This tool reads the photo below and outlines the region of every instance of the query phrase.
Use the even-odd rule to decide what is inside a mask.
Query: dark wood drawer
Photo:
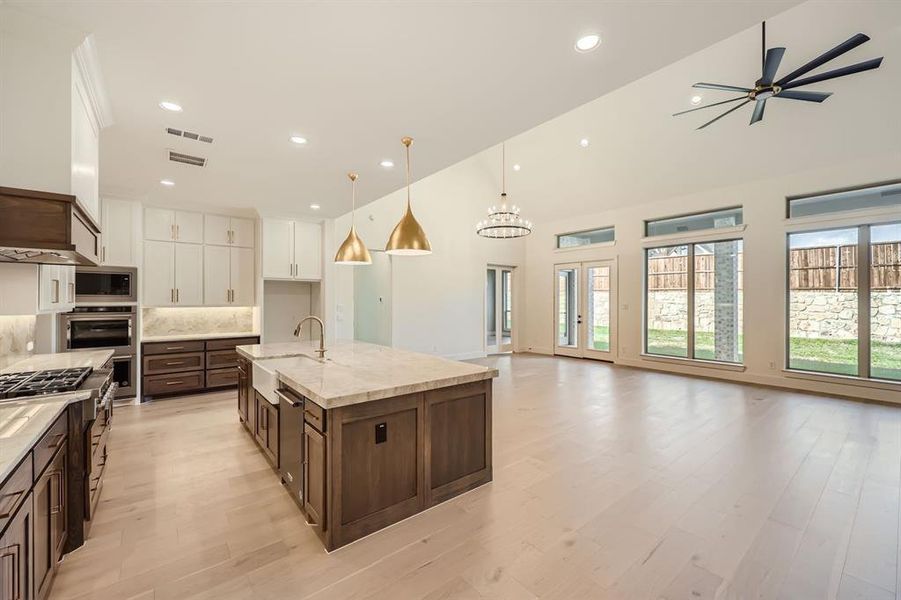
[[[206,371],[206,386],[209,388],[214,388],[231,386],[235,386],[238,384],[239,372],[236,367],[221,369]]]
[[[237,353],[234,349],[227,349],[223,350],[211,350],[206,352],[206,369],[214,369],[230,367],[237,367],[239,357]]]
[[[321,432],[326,432],[326,414],[324,409],[311,400],[304,400],[304,410],[305,420],[314,427]]]
[[[33,449],[34,463],[34,481],[37,481],[45,468],[51,461],[57,450],[65,444],[66,440],[68,425],[68,412],[64,411],[58,418]]]
[[[148,376],[143,378],[143,394],[150,396],[157,394],[165,394],[170,393],[192,391],[204,388],[204,371],[195,371],[193,372],[175,373],[169,374]]]
[[[33,483],[32,455],[30,451],[7,479],[0,488],[0,533],[7,526],[11,518],[22,504],[28,495]]]
[[[143,359],[143,371],[145,375],[153,375],[163,373],[174,373],[188,371],[192,371],[204,368],[204,352],[187,352],[185,353],[145,356]]]
[[[259,343],[259,337],[247,337],[243,338],[233,338],[209,340],[206,343],[206,350],[215,350],[234,349],[235,346],[242,345],[251,345]]]
[[[199,341],[170,342],[148,343],[143,344],[143,355],[191,352],[202,352],[204,349],[204,341]]]

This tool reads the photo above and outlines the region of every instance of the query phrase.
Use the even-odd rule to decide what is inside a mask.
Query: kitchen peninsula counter
[[[329,344],[324,360],[316,356],[318,341],[237,346],[244,378],[239,385],[239,415],[328,550],[333,550],[492,480],[491,440],[492,436],[491,405],[492,380],[499,373],[493,368],[360,342],[350,341]]]

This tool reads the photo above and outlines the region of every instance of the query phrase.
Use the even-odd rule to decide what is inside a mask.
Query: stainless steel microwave
[[[137,302],[137,269],[124,267],[76,267],[75,297],[76,303],[96,303]]]

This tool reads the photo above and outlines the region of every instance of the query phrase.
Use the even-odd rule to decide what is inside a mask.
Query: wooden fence
[[[845,245],[795,249],[790,252],[790,286],[792,290],[817,290],[854,291],[857,286],[857,245]],[[901,289],[901,242],[875,243],[871,247],[871,290]],[[686,290],[687,276],[687,256],[652,257],[648,262],[648,290],[653,291]],[[714,282],[714,256],[710,254],[700,254],[695,256],[696,291],[712,290]],[[739,289],[742,289],[743,253],[738,253]]]

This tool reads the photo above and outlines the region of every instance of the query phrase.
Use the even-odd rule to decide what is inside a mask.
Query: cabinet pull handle
[[[186,362],[184,361],[171,361],[166,363],[166,366],[175,366],[182,365]]]
[[[106,257],[105,256],[106,252],[106,248],[107,247],[103,246],[101,248],[101,261],[104,262],[106,261]]]
[[[180,302],[179,301],[179,288],[175,288],[175,295],[176,303]]]
[[[167,380],[166,385],[178,385],[183,383],[184,382],[180,380],[178,381],[168,381]]]
[[[175,240],[177,239],[175,225],[171,223],[170,227],[170,231],[171,239]]]
[[[49,473],[51,484],[52,486],[55,478],[56,484],[57,502],[53,503],[50,510],[50,514],[54,515],[62,512],[63,506],[63,495],[62,474],[61,470],[57,469]]]
[[[57,279],[52,279],[53,287],[53,294],[51,303],[58,303],[59,301],[60,281]]]
[[[69,287],[69,295],[68,302],[72,304],[75,300],[75,283],[71,281],[68,285]]]
[[[12,561],[11,592],[10,596],[11,600],[21,600],[20,570],[20,544],[15,543],[3,548],[0,552],[0,561],[5,561],[6,558],[11,557]]]
[[[180,234],[179,233],[179,226],[177,223],[175,226],[175,230],[176,240],[178,240]]]
[[[172,346],[170,347],[166,347],[166,350],[181,350],[185,348],[182,346]]]

